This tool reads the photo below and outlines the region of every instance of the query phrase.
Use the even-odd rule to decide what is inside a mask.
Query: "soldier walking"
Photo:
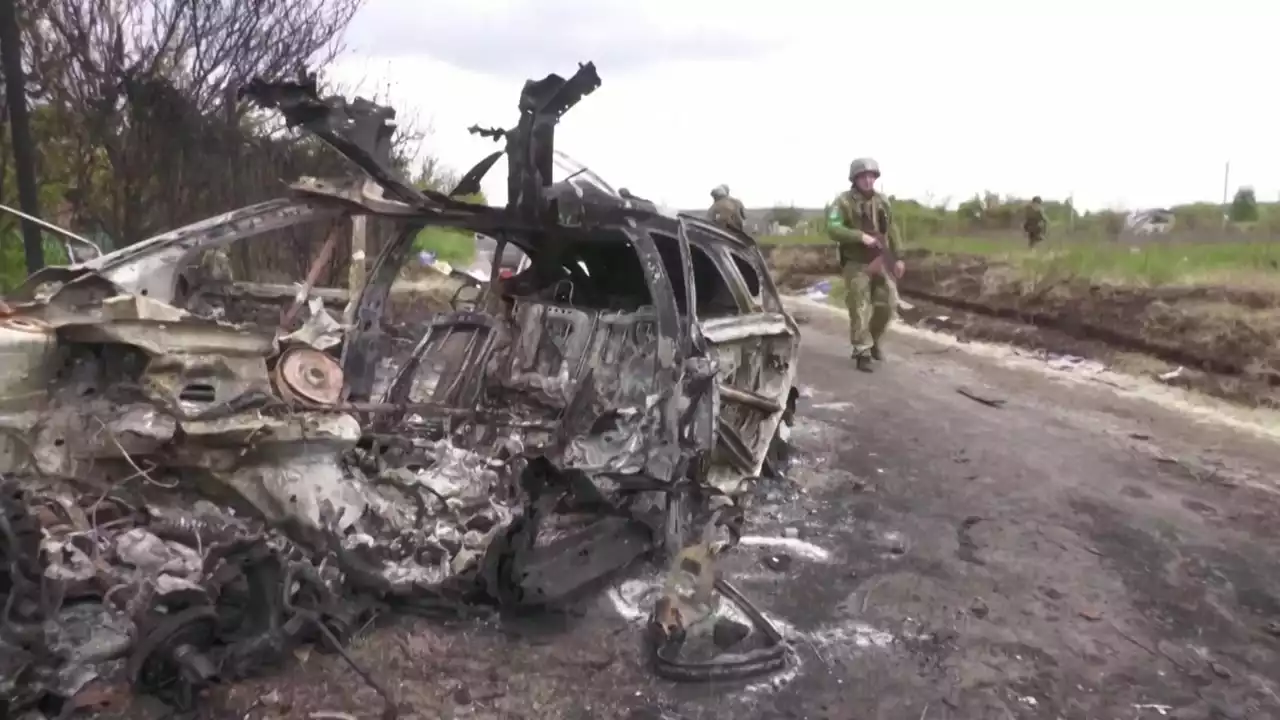
[[[1042,203],[1041,197],[1036,195],[1026,207],[1023,227],[1028,239],[1029,247],[1034,247],[1044,240],[1048,225]]]
[[[723,184],[718,186],[711,191],[713,202],[708,212],[708,220],[723,228],[739,232],[745,232],[745,207],[740,201],[730,195],[728,186]]]
[[[859,371],[873,371],[872,360],[884,360],[881,340],[896,311],[897,296],[895,282],[906,270],[901,258],[902,244],[887,198],[875,191],[874,185],[880,174],[878,163],[869,157],[852,161],[849,173],[851,188],[839,195],[830,207],[827,220],[829,237],[839,245],[839,257],[844,278],[853,358]],[[885,267],[886,247],[895,259],[891,267]]]

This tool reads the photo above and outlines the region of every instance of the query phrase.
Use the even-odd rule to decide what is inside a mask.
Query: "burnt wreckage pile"
[[[506,142],[447,194],[414,189],[389,168],[390,111],[360,100],[319,97],[313,81],[253,84],[245,94],[325,141],[364,172],[357,179],[302,179],[286,197],[229,212],[73,265],[40,270],[0,306],[0,716],[75,709],[92,687],[123,681],[184,706],[207,684],[243,677],[280,664],[300,642],[336,650],[377,611],[459,614],[554,605],[654,552],[673,562],[672,579],[652,621],[655,668],[675,679],[733,678],[781,667],[787,652],[774,627],[747,605],[760,639],[755,650],[694,663],[677,652],[716,587],[734,603],[746,603],[709,565],[742,529],[741,494],[773,460],[790,413],[799,336],[752,240],[684,216],[667,216],[595,182],[587,193],[580,178],[551,184],[554,130],[560,116],[600,84],[589,63],[568,80],[555,75],[525,85],[514,130],[481,132]],[[336,322],[305,283],[282,327],[238,325],[219,319],[232,285],[202,279],[193,262],[212,249],[309,223],[334,223],[354,215],[379,218],[396,228],[355,298],[351,323]],[[426,224],[471,230],[518,247],[529,259],[528,268],[429,318],[407,356],[388,363],[382,314],[417,233]],[[495,209],[461,201],[504,153],[509,162],[509,205]]]

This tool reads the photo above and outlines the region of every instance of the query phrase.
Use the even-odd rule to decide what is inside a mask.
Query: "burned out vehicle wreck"
[[[555,125],[563,114],[601,83],[589,63],[568,79],[555,75],[524,85],[518,125],[509,130],[475,130],[505,143],[447,194],[415,189],[389,168],[390,111],[370,103],[320,97],[313,81],[251,84],[245,95],[327,142],[360,170],[352,178],[300,179],[285,197],[226,213],[67,267],[46,267],[5,298],[0,323],[0,580],[0,716],[92,706],[90,689],[126,683],[184,707],[208,684],[244,677],[279,664],[301,643],[338,651],[377,612],[455,616],[566,603],[644,558],[670,561],[674,580],[655,609],[650,628],[655,668],[671,679],[733,679],[783,667],[788,653],[777,630],[708,565],[742,531],[751,484],[773,463],[793,405],[799,337],[752,239],[603,192],[582,192],[579,180],[551,183]],[[390,221],[396,229],[352,299],[348,324],[334,318],[306,282],[279,328],[226,322],[220,287],[191,271],[196,258],[212,249],[308,223],[334,223],[359,215]],[[418,230],[430,224],[481,233],[518,248],[530,259],[523,272],[455,293],[451,308],[432,314],[402,351],[393,349],[382,318]],[[757,624],[753,649],[694,661],[681,659],[681,645],[714,587]],[[460,201],[505,154],[510,202],[499,209]]]

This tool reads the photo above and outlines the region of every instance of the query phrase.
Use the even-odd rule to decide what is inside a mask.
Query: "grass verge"
[[[455,266],[466,265],[472,262],[475,256],[475,243],[473,234],[439,227],[428,227],[420,231],[414,241],[413,248],[415,253],[425,251],[435,253],[438,259]]]

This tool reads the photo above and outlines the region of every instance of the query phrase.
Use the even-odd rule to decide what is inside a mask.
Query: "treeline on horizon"
[[[915,235],[941,235],[1017,231],[1022,228],[1025,208],[1030,199],[988,192],[969,199],[952,208],[942,204],[932,206],[916,199],[890,197],[896,217],[905,232]],[[1253,189],[1246,187],[1239,189],[1229,204],[1202,202],[1164,207],[1173,215],[1175,228],[1180,232],[1205,233],[1226,233],[1256,236],[1280,237],[1280,203],[1258,203]],[[1078,211],[1069,200],[1046,199],[1042,202],[1047,217],[1054,231],[1103,236],[1115,236],[1124,230],[1131,211],[1112,210]],[[825,231],[825,212],[807,211],[789,206],[778,206],[767,211],[767,220],[805,232]]]

